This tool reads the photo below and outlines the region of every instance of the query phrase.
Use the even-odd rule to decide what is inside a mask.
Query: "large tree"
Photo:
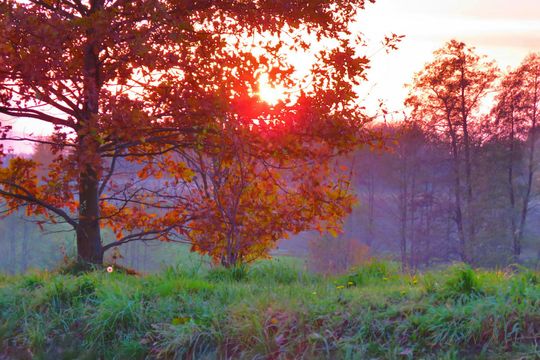
[[[440,49],[434,52],[434,59],[415,75],[406,103],[412,110],[412,116],[434,135],[443,137],[447,141],[453,162],[454,180],[455,221],[460,242],[460,254],[463,261],[470,261],[470,247],[474,240],[477,230],[473,185],[473,167],[474,129],[479,120],[477,111],[497,76],[498,71],[494,63],[475,53],[474,49],[459,41],[453,40]]]
[[[34,126],[40,121],[55,125],[50,140],[13,134],[5,123],[2,130],[4,140],[27,140],[51,144],[55,156],[45,176],[38,177],[36,171],[39,166],[35,161],[17,157],[0,171],[1,194],[13,210],[26,205],[27,213],[67,222],[76,232],[79,260],[101,264],[104,250],[137,239],[171,239],[186,232],[185,226],[197,218],[189,202],[177,203],[182,194],[175,186],[190,182],[195,173],[174,156],[173,150],[212,146],[205,138],[223,132],[223,118],[242,119],[245,127],[258,126],[269,134],[282,134],[285,142],[305,144],[298,158],[316,154],[316,148],[327,147],[338,154],[358,143],[357,131],[364,119],[359,110],[354,88],[362,81],[369,60],[357,54],[360,39],[349,32],[349,24],[364,6],[365,0],[292,2],[287,0],[241,1],[125,0],[32,0],[28,1],[0,0],[0,113]],[[299,91],[289,102],[271,109],[257,105],[256,92],[261,74],[267,74],[270,81]],[[313,60],[308,77],[297,79],[290,54],[309,51]],[[117,242],[103,245],[99,226],[110,225],[116,233]]]

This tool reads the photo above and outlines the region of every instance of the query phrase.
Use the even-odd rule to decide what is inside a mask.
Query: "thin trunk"
[[[145,243],[144,245],[143,258],[143,269],[145,272],[148,271],[147,258],[148,260],[148,247]]]
[[[26,221],[24,221],[23,226],[22,248],[20,258],[20,269],[24,274],[28,268],[30,253],[28,246],[29,239],[28,238],[28,225]]]
[[[536,134],[537,130],[536,127],[538,112],[538,103],[540,99],[538,98],[540,89],[540,77],[535,75],[534,90],[531,129],[529,139],[529,148],[527,172],[527,178],[526,189],[523,201],[519,226],[519,230],[517,238],[517,242],[514,247],[514,253],[518,260],[521,252],[521,243],[524,233],[528,212],[535,170],[534,166],[536,145]]]
[[[403,165],[401,168],[400,195],[400,249],[401,257],[402,271],[405,272],[407,264],[407,222],[408,216],[407,205],[408,195],[407,172],[407,164],[406,159],[403,159]]]
[[[468,125],[468,112],[466,104],[466,100],[465,89],[467,85],[465,77],[465,64],[463,60],[461,71],[461,112],[463,136],[464,148],[465,181],[466,195],[466,211],[468,227],[468,244],[474,244],[475,232],[476,234],[475,225],[475,217],[473,209],[472,171],[471,151],[470,144],[470,139]]]
[[[11,232],[10,233],[10,238],[9,259],[9,273],[13,274],[17,273],[17,269],[16,268],[17,264],[16,259],[16,247],[17,243],[16,232],[16,228],[13,228]]]
[[[511,109],[511,114],[510,123],[511,127],[510,136],[510,149],[509,153],[508,174],[509,195],[510,203],[511,217],[510,215],[511,225],[512,242],[513,250],[513,261],[517,262],[519,255],[519,237],[516,220],[516,204],[515,195],[514,174],[515,144],[515,131],[514,122],[513,109]]]
[[[372,170],[369,175],[368,188],[368,236],[367,245],[371,248],[373,243],[374,231],[374,204],[375,182],[374,175]]]
[[[446,218],[446,232],[445,236],[446,242],[446,252],[447,256],[445,257],[446,261],[450,259],[449,255],[453,253],[455,249],[454,250],[452,239],[452,222],[453,218],[451,215],[454,209],[451,209],[450,207],[446,210],[448,211],[448,215]],[[448,197],[451,198],[451,192],[449,189],[449,192]]]
[[[455,220],[457,228],[459,241],[460,246],[459,249],[461,260],[465,262],[469,262],[467,254],[467,246],[464,228],[463,223],[462,204],[461,195],[461,178],[459,166],[459,154],[457,140],[457,136],[453,130],[453,128],[451,125],[450,118],[447,118],[448,122],[450,126],[452,149],[452,154],[454,162],[454,189],[455,207]]]
[[[431,254],[430,255],[431,250],[430,246],[431,236],[432,219],[433,211],[433,191],[431,191],[430,194],[430,201],[428,206],[426,210],[426,220],[425,243],[425,252],[424,261],[426,266],[429,266]]]
[[[418,250],[416,241],[417,241],[415,234],[415,216],[416,208],[415,204],[416,186],[416,172],[413,168],[412,175],[412,179],[410,197],[410,239],[411,246],[410,257],[410,268],[416,271],[417,263],[417,252]]]

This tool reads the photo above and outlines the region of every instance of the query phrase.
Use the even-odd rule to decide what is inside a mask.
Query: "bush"
[[[362,286],[371,283],[386,281],[398,274],[398,265],[395,263],[373,259],[367,263],[355,269],[353,273],[348,276],[347,284],[354,286]]]
[[[321,273],[328,274],[343,274],[353,267],[366,263],[369,259],[369,247],[358,240],[353,238],[346,238],[342,236],[335,238],[328,235],[311,238],[309,244],[309,251],[308,262],[310,270]]]
[[[474,269],[467,265],[461,264],[450,269],[450,276],[446,281],[442,289],[442,297],[465,301],[469,299],[483,294],[483,290],[478,275]]]

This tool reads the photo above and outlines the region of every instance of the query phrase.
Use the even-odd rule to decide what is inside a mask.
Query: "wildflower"
[[[114,269],[113,268],[112,266],[108,266],[110,267],[106,267],[108,268],[106,269],[108,273],[112,273]]]
[[[191,320],[191,318],[189,317],[176,317],[172,319],[172,325],[181,325],[185,324]]]
[[[354,285],[354,282],[350,281],[346,284],[350,286]]]
[[[412,282],[415,286],[418,282],[418,281],[415,275],[412,280]]]
[[[346,287],[342,285],[340,285],[335,288],[339,289],[343,289]]]

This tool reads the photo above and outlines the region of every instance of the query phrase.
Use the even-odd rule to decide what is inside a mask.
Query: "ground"
[[[396,264],[374,260],[342,276],[325,276],[308,273],[296,262],[285,259],[258,262],[251,267],[228,270],[197,265],[175,267],[150,275],[130,275],[117,268],[111,274],[104,269],[78,274],[69,271],[37,272],[19,276],[0,276],[0,359],[96,359],[141,359],[148,358],[179,359],[296,359],[539,359],[540,352],[540,274],[526,269],[492,271],[474,270],[459,264],[440,270],[415,275],[401,274]]]

